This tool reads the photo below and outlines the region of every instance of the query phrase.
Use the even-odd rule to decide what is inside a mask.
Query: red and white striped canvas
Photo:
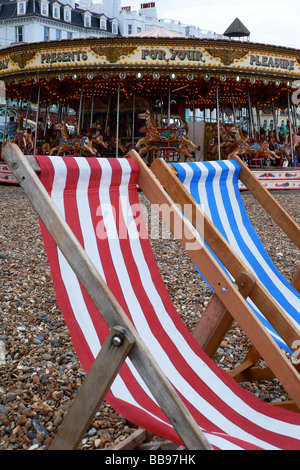
[[[110,289],[132,322],[145,343],[215,449],[300,449],[300,414],[286,411],[264,403],[246,391],[208,358],[195,341],[177,313],[162,279],[151,249],[146,226],[142,220],[137,189],[139,170],[138,163],[131,159],[108,159],[61,157],[44,157],[36,157],[41,168],[40,179]],[[50,265],[58,303],[69,329],[78,357],[87,373],[108,333],[108,328],[101,316],[78,281],[76,276],[41,222],[43,238]],[[155,433],[179,443],[179,438],[131,362],[127,359],[107,396],[107,400],[122,416]]]

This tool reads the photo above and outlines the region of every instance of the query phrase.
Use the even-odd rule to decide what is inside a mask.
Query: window
[[[45,25],[44,30],[44,41],[48,41],[50,38],[50,32],[49,27],[46,27]]]
[[[107,23],[105,18],[101,18],[100,21],[100,29],[105,30],[107,29]]]
[[[44,16],[48,16],[48,3],[44,2],[42,2],[41,5],[41,14]]]
[[[15,30],[16,34],[16,42],[23,42],[24,40],[24,27],[22,26],[17,26]]]
[[[59,8],[58,6],[54,6],[53,9],[53,17],[57,19],[58,19],[60,15],[58,14],[60,13]]]
[[[128,24],[128,35],[131,35],[132,33],[132,25],[130,24]]]
[[[84,23],[85,27],[90,27],[91,25],[91,17],[89,15],[85,15],[84,18]]]
[[[118,24],[115,22],[113,22],[112,25],[112,30],[113,34],[118,34]]]
[[[67,32],[67,39],[72,39],[72,33],[71,32]]]
[[[64,13],[64,17],[65,21],[71,21],[71,10],[69,8],[65,8]]]
[[[25,2],[18,2],[18,4],[17,11],[18,15],[24,15],[25,13]]]
[[[61,38],[61,30],[56,29],[56,40],[60,40]]]

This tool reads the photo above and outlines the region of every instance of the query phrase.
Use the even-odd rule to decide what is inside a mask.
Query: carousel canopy
[[[76,110],[81,99],[85,106],[89,106],[93,97],[95,109],[105,110],[109,102],[111,107],[116,106],[116,98],[119,93],[119,106],[124,109],[131,109],[134,94],[140,109],[156,106],[157,102],[168,102],[169,93],[177,108],[215,109],[217,91],[220,105],[225,108],[253,106],[266,112],[270,111],[274,106],[278,109],[287,109],[287,95],[292,93],[292,83],[300,78],[300,51],[296,49],[230,40],[200,39],[181,37],[142,37],[61,40],[14,46],[0,50],[0,79],[5,85],[9,98],[36,103],[68,106]]]

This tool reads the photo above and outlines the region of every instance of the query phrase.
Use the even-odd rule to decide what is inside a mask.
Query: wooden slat
[[[235,380],[240,381],[246,380],[245,376],[243,374],[250,368],[257,364],[257,363],[260,359],[261,358],[259,352],[257,351],[255,347],[251,347],[243,362],[239,365],[233,370],[227,373],[229,373]]]
[[[180,451],[184,450],[184,447],[176,445],[170,441],[154,441],[147,443],[143,443],[137,447],[137,450],[156,451],[160,450],[163,451]]]
[[[142,428],[138,428],[135,432],[124,440],[117,444],[112,448],[107,449],[107,450],[120,451],[129,450],[133,450],[135,449],[147,439],[147,432],[146,430]]]
[[[295,404],[295,403],[291,401],[288,401],[284,402],[279,402],[271,403],[271,405],[276,407],[283,408],[283,409],[299,413],[299,409]]]
[[[213,294],[212,298],[206,308],[198,322],[192,334],[195,339],[202,349],[204,349],[209,356],[212,357],[215,351],[215,347],[209,348],[208,346],[209,342],[216,331],[222,330],[222,333],[219,334],[222,339],[226,333],[231,326],[234,320],[232,316],[228,311],[217,295]]]
[[[114,327],[110,332],[106,339],[85,380],[63,422],[49,450],[75,450],[79,445],[84,434],[95,416],[96,412],[111,386],[121,367],[135,343],[126,337],[126,331],[122,328]],[[120,344],[114,345],[114,338],[120,338]]]
[[[297,271],[294,276],[291,282],[291,284],[299,293],[300,291],[300,266],[299,266]]]
[[[242,363],[242,369],[240,373],[238,373],[238,370],[234,370],[234,375],[231,375],[231,371],[229,371],[229,375],[230,375],[238,382],[243,382],[247,381],[248,382],[267,381],[271,380],[275,378],[273,371],[269,367],[265,367],[255,366],[253,362],[250,360]],[[239,365],[237,368],[238,369]]]
[[[91,299],[111,329],[117,325],[125,329],[135,343],[135,347],[130,352],[130,359],[140,374],[172,425],[187,448],[192,450],[213,449],[185,406],[135,329],[125,313],[111,292],[64,219],[54,204],[24,155],[16,144],[7,144],[3,150],[2,155],[11,169],[14,175],[43,222],[45,226],[76,274]]]
[[[214,293],[214,295],[198,323],[193,333],[194,338],[210,357],[214,355],[221,342],[233,323],[233,318],[231,314],[224,306],[218,297]],[[254,276],[247,273],[241,273],[237,279],[236,284],[241,294],[244,298],[248,297],[256,281]]]

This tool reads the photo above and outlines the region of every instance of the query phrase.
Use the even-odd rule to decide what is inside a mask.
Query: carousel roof
[[[172,37],[183,37],[181,38],[187,37],[183,34],[179,33],[175,31],[172,31],[162,27],[156,27],[152,29],[144,31],[136,34],[129,35],[128,37],[153,37],[157,38]]]

